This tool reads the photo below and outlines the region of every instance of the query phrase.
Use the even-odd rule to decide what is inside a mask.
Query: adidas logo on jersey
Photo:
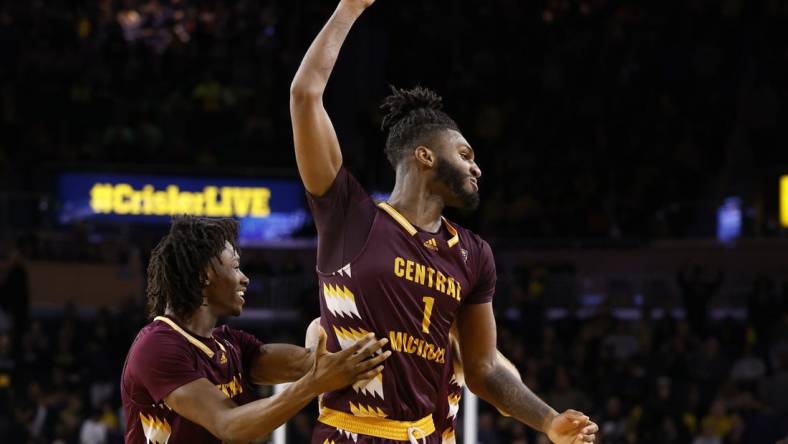
[[[423,245],[429,249],[434,251],[438,251],[438,247],[437,242],[435,238],[431,238],[423,243]]]

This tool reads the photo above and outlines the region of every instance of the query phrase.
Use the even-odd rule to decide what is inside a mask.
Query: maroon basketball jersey
[[[454,361],[453,358],[456,353],[452,347],[447,348],[447,364],[444,369],[443,382],[436,406],[435,417],[436,432],[441,435],[441,444],[456,444],[456,434],[457,420],[464,383],[462,372],[453,365]]]
[[[438,233],[429,233],[414,226],[393,208],[385,203],[375,204],[354,178],[342,167],[329,191],[321,197],[308,196],[318,231],[318,269],[320,292],[321,324],[328,334],[327,348],[331,351],[346,348],[369,331],[390,340],[388,347],[393,353],[385,363],[383,374],[369,382],[324,394],[322,407],[356,416],[384,418],[400,421],[414,421],[435,413],[437,403],[444,403],[445,366],[450,364],[448,333],[456,314],[463,304],[487,303],[492,300],[495,284],[495,266],[489,246],[475,234],[444,220]]]
[[[140,331],[128,353],[122,376],[121,392],[126,423],[125,442],[133,444],[177,444],[181,443],[198,444],[206,443],[217,444],[221,441],[204,428],[180,416],[166,405],[163,399],[178,387],[201,378],[206,378],[224,393],[238,404],[244,404],[256,398],[254,390],[247,378],[252,364],[258,355],[262,343],[252,335],[224,326],[213,329],[212,338],[203,338],[190,333],[167,317],[158,317]]]

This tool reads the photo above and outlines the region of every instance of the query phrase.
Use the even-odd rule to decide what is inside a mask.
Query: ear
[[[215,271],[212,265],[212,264],[208,266],[207,266],[205,272],[206,270],[205,277],[205,281],[201,282],[201,283],[203,287],[207,287],[213,279],[215,275]]]
[[[419,145],[415,150],[415,158],[419,165],[428,168],[434,168],[436,161],[436,157],[434,152],[429,148],[423,145]]]

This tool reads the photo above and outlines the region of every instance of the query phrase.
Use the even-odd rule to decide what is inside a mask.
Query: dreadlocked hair
[[[459,130],[455,121],[442,110],[442,98],[430,89],[419,86],[409,89],[401,89],[391,86],[392,94],[384,99],[380,108],[386,113],[383,118],[381,128],[383,132],[388,134],[385,149],[386,156],[394,168],[406,154],[408,150],[420,144],[425,144],[435,131],[447,129]]]
[[[146,293],[149,314],[151,318],[164,314],[168,308],[179,318],[187,317],[202,304],[202,290],[207,280],[206,270],[213,258],[219,259],[228,241],[237,252],[238,222],[233,219],[212,219],[189,216],[180,216],[173,219],[169,233],[153,248],[147,270],[147,286]]]

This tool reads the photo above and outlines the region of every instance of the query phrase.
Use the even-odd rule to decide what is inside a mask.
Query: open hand
[[[598,426],[588,418],[589,417],[578,411],[569,409],[553,418],[546,432],[548,437],[553,444],[575,444],[590,443],[595,441],[595,435],[598,430]]]
[[[313,368],[307,376],[311,379],[311,385],[318,394],[342,388],[362,380],[368,380],[378,375],[383,369],[382,362],[390,356],[391,351],[387,351],[372,357],[388,342],[386,338],[376,341],[373,334],[368,335],[346,349],[332,354],[326,350],[326,332],[321,326],[319,340],[315,351]]]

